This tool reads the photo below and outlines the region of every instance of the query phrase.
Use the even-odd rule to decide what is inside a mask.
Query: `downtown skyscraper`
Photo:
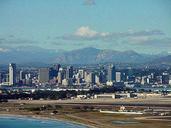
[[[41,68],[40,67],[39,72],[38,78],[40,83],[45,83],[49,82],[50,77],[49,72],[49,68]]]
[[[73,77],[73,67],[72,66],[68,66],[66,70],[66,79],[69,79]]]
[[[16,64],[12,63],[10,63],[9,66],[9,85],[14,85],[16,82]]]
[[[111,82],[114,81],[115,81],[115,66],[112,64],[111,63],[108,67],[107,74],[107,80]]]

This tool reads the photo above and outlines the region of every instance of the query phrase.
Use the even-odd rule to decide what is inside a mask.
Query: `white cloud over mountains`
[[[92,29],[91,29],[87,26],[83,26],[79,28],[78,28],[74,34],[73,35],[73,36],[78,37],[87,38],[85,39],[91,38],[89,39],[93,38],[91,39],[95,38],[96,39],[101,38],[105,37],[104,38],[109,35],[109,33],[103,32],[98,32]]]
[[[56,38],[67,42],[68,42],[68,44],[72,45],[73,42],[79,42],[79,45],[84,45],[85,43],[88,45],[99,45],[99,47],[109,47],[125,48],[133,49],[138,48],[147,50],[153,49],[157,49],[161,51],[166,50],[166,51],[170,50],[171,46],[171,38],[161,30],[156,29],[136,31],[134,30],[130,30],[123,32],[101,32],[93,29],[88,26],[81,26],[72,33],[68,34],[58,37]]]
[[[99,33],[91,29],[87,26],[83,26],[79,28],[78,28],[75,33],[76,36],[87,37],[93,37],[97,35]]]
[[[59,39],[66,40],[97,40],[107,41],[119,39],[128,38],[128,41],[137,41],[141,40],[142,41],[146,41],[152,37],[157,36],[163,36],[166,34],[160,30],[150,30],[136,31],[130,30],[132,31],[122,32],[99,32],[90,28],[89,26],[82,26],[80,27],[74,32],[72,34],[64,35],[60,37],[58,37]]]
[[[170,51],[171,49],[171,38],[166,34],[163,31],[155,29],[151,30],[142,30],[140,31],[130,30],[123,32],[111,32],[99,31],[88,26],[82,26],[80,27],[79,27],[74,31],[68,34],[62,35],[64,36],[59,36],[55,38],[48,38],[45,43],[43,42],[39,42],[39,40],[34,40],[19,38],[14,36],[6,37],[0,37],[0,52],[6,52],[11,49],[8,48],[17,48],[21,46],[27,46],[23,48],[25,49],[29,46],[43,46],[44,48],[55,49],[65,49],[70,50],[78,48],[86,47],[90,47],[113,49],[128,49],[137,50],[137,48],[146,50],[157,49],[156,51],[164,51],[162,50]]]

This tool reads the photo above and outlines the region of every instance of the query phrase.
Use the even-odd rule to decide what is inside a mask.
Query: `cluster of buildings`
[[[101,86],[108,85],[106,86],[121,85],[135,84],[146,85],[171,85],[171,74],[170,70],[159,70],[157,69],[153,70],[147,69],[149,70],[141,69],[134,69],[130,68],[124,69],[116,69],[114,65],[112,64],[101,66],[95,67],[92,69],[85,67],[62,66],[60,64],[56,64],[52,67],[48,68],[42,68],[31,70],[27,70],[19,68],[17,70],[16,65],[17,64],[11,63],[9,65],[9,70],[2,72],[0,70],[0,84],[3,85],[34,85],[38,86],[43,85],[53,85],[61,87],[74,86],[84,86],[91,87],[95,85],[97,86]]]
[[[34,84],[38,82],[37,79],[36,74],[35,76],[36,72],[35,71],[31,71],[27,72],[29,71],[18,70],[16,64],[14,63],[10,63],[9,66],[8,70],[2,71],[0,73],[0,85],[30,85]]]

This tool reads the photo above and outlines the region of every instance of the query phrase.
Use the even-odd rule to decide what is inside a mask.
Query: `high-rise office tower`
[[[62,80],[64,79],[64,71],[63,70],[59,70],[57,78],[58,82],[58,84],[62,84]]]
[[[100,83],[106,83],[106,72],[105,71],[101,71],[99,74],[99,79]]]
[[[16,64],[12,63],[10,63],[9,66],[9,85],[14,85],[16,82]]]
[[[93,72],[91,72],[89,73],[90,83],[94,84],[95,82],[95,73]]]
[[[86,73],[87,75],[85,77],[86,83],[90,83],[94,84],[95,82],[95,73],[93,72],[88,72]]]
[[[49,82],[49,68],[40,68],[39,71],[39,82],[44,83]]]
[[[20,74],[20,75],[19,78],[20,76],[19,80],[21,80],[25,79],[25,74],[21,69]]]
[[[2,83],[2,73],[0,73],[0,83]]]
[[[59,71],[59,70],[61,67],[61,65],[59,64],[55,64],[54,66],[54,70]]]
[[[58,74],[58,70],[54,69],[55,68],[50,68],[49,71],[49,78],[50,80],[54,78],[55,77],[56,78]]]
[[[68,66],[66,70],[66,79],[69,79],[73,77],[73,67],[72,66]]]
[[[116,72],[116,82],[121,82],[121,72]]]
[[[62,82],[62,72],[58,72],[58,83],[61,84]]]
[[[84,78],[84,70],[83,69],[79,69],[78,72],[80,76],[80,78]]]
[[[100,79],[99,75],[95,75],[95,82],[96,84],[100,84],[101,82],[100,83]]]
[[[171,75],[169,75],[169,85],[171,85]]]
[[[108,66],[107,76],[107,80],[110,81],[114,81],[115,79],[115,66],[114,68],[113,64],[112,64]]]
[[[162,84],[169,84],[169,73],[164,72],[162,75]]]

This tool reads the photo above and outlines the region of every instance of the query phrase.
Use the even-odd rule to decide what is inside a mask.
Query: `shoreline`
[[[119,107],[115,105],[115,106],[103,103],[104,104],[97,104],[91,103],[87,104],[87,101],[82,101],[82,105],[74,102],[68,104],[66,100],[65,103],[61,103],[53,101],[44,101],[46,100],[39,102],[38,100],[36,101],[25,101],[18,100],[20,101],[12,101],[5,103],[1,103],[0,106],[0,116],[5,116],[22,118],[26,117],[27,118],[54,121],[60,121],[67,124],[69,123],[72,125],[78,125],[82,126],[86,128],[118,128],[117,124],[113,123],[113,121],[118,120],[116,121],[131,120],[136,120],[140,123],[136,124],[127,124],[123,126],[126,128],[137,128],[137,125],[141,128],[145,125],[152,128],[162,128],[158,126],[162,126],[166,128],[170,128],[171,122],[167,119],[171,119],[170,117],[164,118],[158,115],[154,116],[157,119],[153,118],[153,114],[147,113],[147,115],[143,115],[144,118],[142,118],[142,115],[136,115],[120,114],[100,113],[99,111],[100,109],[105,110],[115,110],[119,109]],[[147,109],[147,107],[141,106],[126,106],[128,110],[134,110],[141,111]],[[152,106],[153,109],[158,110],[165,112],[165,110],[167,110],[168,116],[171,116],[168,112],[171,112],[169,107],[154,107]],[[126,103],[130,103],[131,104],[128,100]],[[170,101],[169,102],[171,101],[170,99],[166,99]]]
[[[37,119],[44,120],[55,121],[67,123],[69,124],[80,125],[87,128],[97,128],[97,127],[89,125],[90,124],[82,123],[78,122],[64,119],[60,119],[49,117],[41,116],[31,115],[27,115],[13,114],[0,114],[0,116],[12,117],[23,118],[28,118]]]

